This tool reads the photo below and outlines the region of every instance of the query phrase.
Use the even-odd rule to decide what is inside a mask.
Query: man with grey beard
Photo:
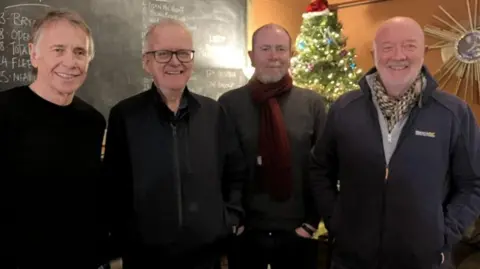
[[[245,86],[228,92],[221,96],[219,101],[224,107],[232,120],[248,162],[250,175],[244,191],[244,207],[246,211],[246,217],[232,243],[229,255],[229,268],[265,269],[269,263],[272,269],[291,268],[317,268],[317,240],[311,239],[320,220],[313,207],[313,201],[306,183],[308,182],[309,153],[316,140],[322,133],[325,120],[325,108],[322,97],[313,91],[292,86],[292,79],[288,71],[291,55],[291,37],[283,27],[269,23],[255,31],[252,42],[253,49],[248,53],[255,70],[253,77]]]
[[[316,145],[312,155],[311,179],[316,202],[334,242],[332,269],[427,269],[450,268],[450,254],[452,246],[460,239],[466,227],[470,226],[478,216],[480,209],[480,130],[468,105],[457,97],[439,89],[438,84],[423,65],[425,46],[423,30],[413,19],[402,17],[395,17],[385,22],[377,31],[374,43],[375,67],[359,81],[361,90],[349,92],[336,101],[329,110],[325,132]],[[336,189],[339,181],[341,190]]]

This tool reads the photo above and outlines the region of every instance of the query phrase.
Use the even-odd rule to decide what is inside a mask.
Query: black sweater
[[[0,242],[3,257],[0,261],[0,268],[59,268],[68,263],[70,268],[76,264],[80,268],[96,268],[100,255],[101,235],[108,235],[101,230],[99,214],[99,198],[98,178],[101,162],[101,146],[105,125],[104,117],[92,107],[76,97],[69,106],[58,106],[38,96],[27,86],[16,88],[0,93],[0,197],[1,201]]]

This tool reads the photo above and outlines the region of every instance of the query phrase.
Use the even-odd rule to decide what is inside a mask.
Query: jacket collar
[[[431,75],[426,66],[422,66],[421,72],[425,75],[426,81],[426,85],[423,91],[422,91],[420,100],[421,104],[422,105],[426,104],[428,100],[434,91],[438,88],[438,84],[434,77]],[[367,79],[368,76],[377,72],[377,68],[373,67],[360,79],[359,83],[360,87],[364,94],[371,96],[371,90],[368,82]]]
[[[153,82],[150,91],[153,96],[154,105],[162,118],[170,122],[174,121],[197,111],[200,106],[199,102],[196,98],[193,93],[192,94],[186,85],[185,89],[183,91],[179,107],[176,115],[169,109],[164,101],[158,88],[157,88]]]

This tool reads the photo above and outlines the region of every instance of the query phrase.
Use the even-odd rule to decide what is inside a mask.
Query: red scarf
[[[249,83],[249,87],[253,101],[260,109],[260,121],[258,142],[259,156],[257,163],[261,167],[260,181],[272,198],[283,201],[288,199],[291,196],[292,188],[291,154],[288,136],[282,113],[277,98],[282,95],[289,92],[293,86],[291,77],[288,73],[279,81],[274,83],[264,84],[253,78]]]

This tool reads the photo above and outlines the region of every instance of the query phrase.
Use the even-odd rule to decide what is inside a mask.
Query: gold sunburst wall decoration
[[[437,70],[433,74],[439,82],[440,88],[444,89],[448,82],[452,80],[455,81],[454,93],[465,100],[471,100],[472,103],[480,104],[480,18],[478,18],[479,8],[479,0],[474,0],[473,6],[470,0],[466,0],[466,7],[468,14],[468,20],[462,21],[457,20],[446,10],[441,6],[439,6],[440,10],[448,17],[448,21],[433,14],[433,18],[446,27],[442,28],[430,25],[425,26],[424,30],[427,35],[440,41],[432,45],[428,46],[428,49],[440,49],[443,61],[443,65]]]

